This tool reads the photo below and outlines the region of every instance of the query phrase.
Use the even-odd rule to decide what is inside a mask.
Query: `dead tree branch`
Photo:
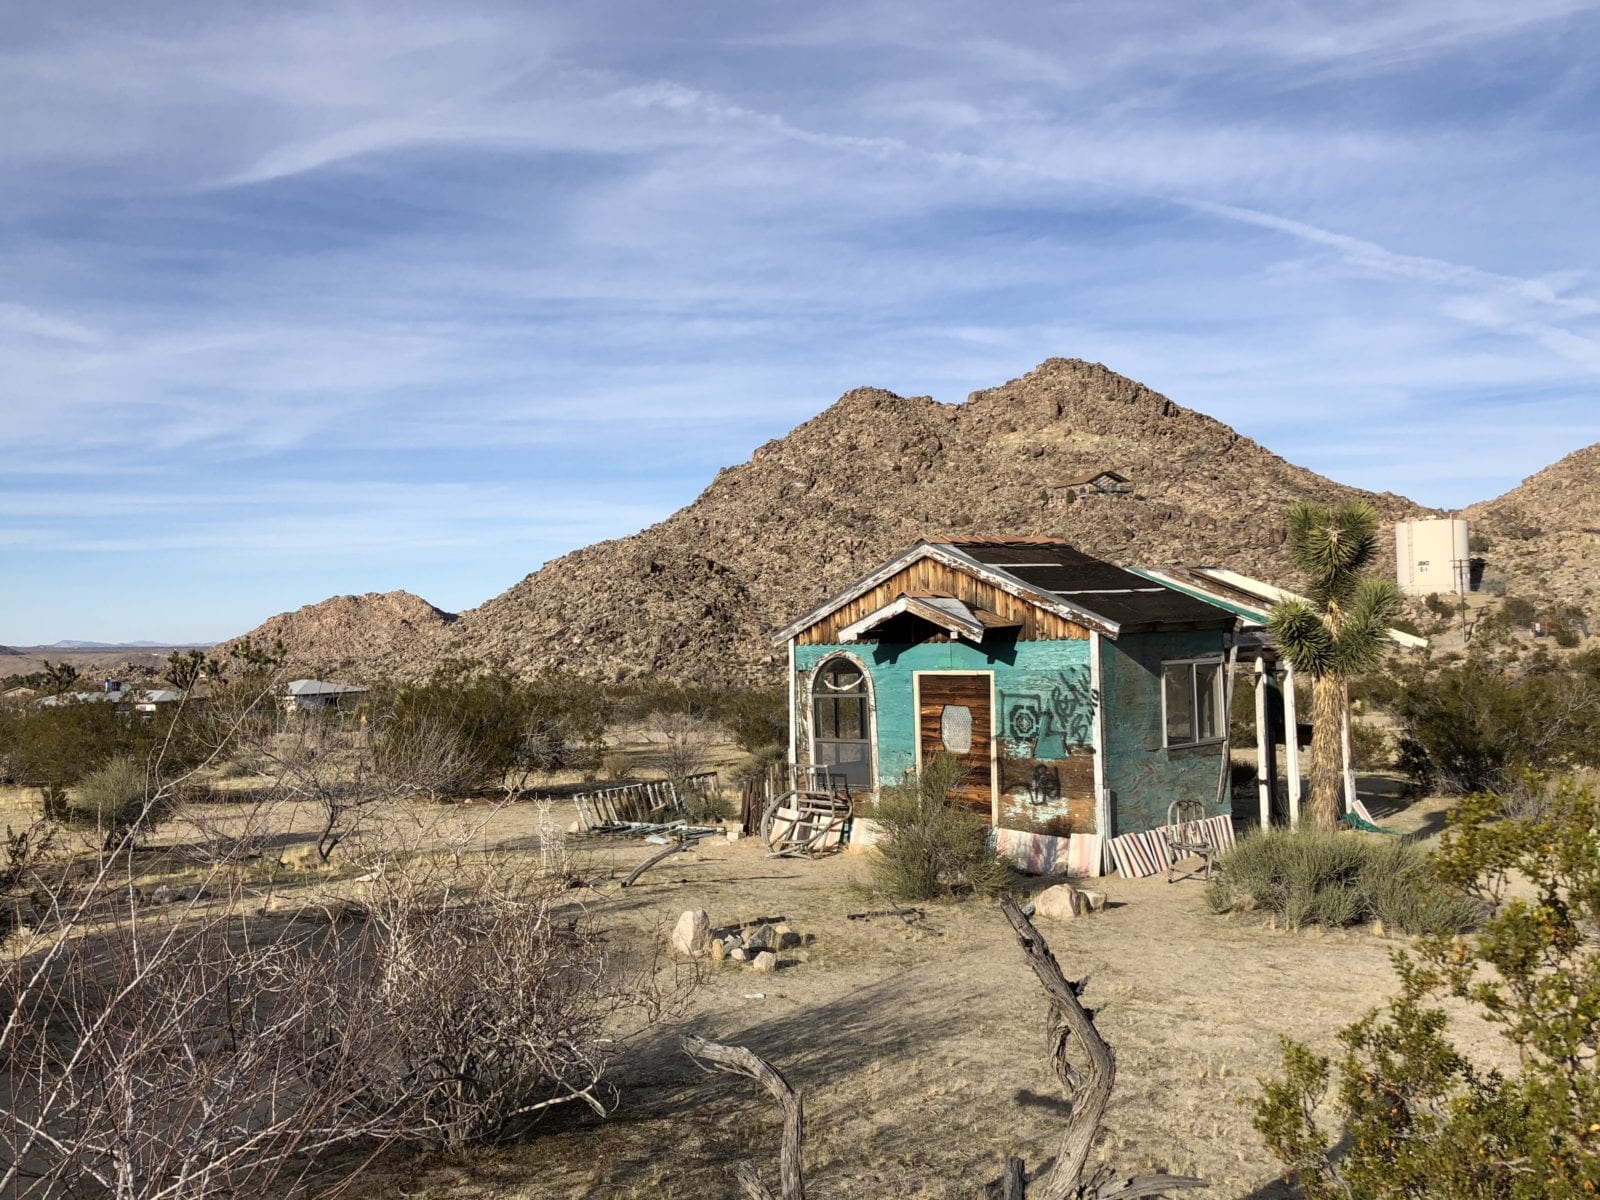
[[[1068,981],[1042,936],[1009,896],[1002,896],[1001,909],[1016,932],[1021,949],[1060,1019],[1051,1032],[1054,1067],[1064,1086],[1071,1108],[1055,1163],[1035,1194],[1036,1200],[1101,1200],[1153,1196],[1172,1190],[1206,1187],[1207,1181],[1189,1177],[1163,1175],[1120,1179],[1102,1170],[1086,1181],[1084,1171],[1111,1095],[1116,1073],[1114,1054],[1094,1024],[1094,1013],[1081,1003],[1080,995],[1087,980]],[[1074,1038],[1088,1055],[1087,1072],[1080,1071],[1067,1057]],[[1013,1190],[1016,1170],[1008,1171],[1008,1195],[1024,1195]]]
[[[707,1070],[715,1069],[748,1076],[761,1084],[778,1103],[784,1115],[784,1130],[780,1158],[781,1200],[805,1200],[801,1158],[804,1129],[803,1102],[801,1096],[776,1069],[746,1047],[715,1043],[687,1034],[681,1040],[684,1051]],[[774,1200],[772,1194],[761,1181],[753,1164],[746,1162],[739,1165],[738,1179],[749,1200]]]

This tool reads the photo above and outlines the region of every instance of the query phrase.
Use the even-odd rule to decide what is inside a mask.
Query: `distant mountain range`
[[[203,642],[177,643],[155,641],[105,642],[78,640],[62,640],[46,645],[19,648],[12,653],[30,653],[42,651],[114,651],[119,650],[209,648],[216,643]]]
[[[953,405],[864,387],[848,393],[818,416],[756,450],[748,462],[724,469],[694,503],[636,535],[593,545],[548,563],[502,594],[458,616],[405,592],[337,597],[271,618],[250,636],[284,643],[293,672],[414,678],[456,655],[503,662],[526,675],[551,666],[609,679],[654,675],[686,681],[776,680],[780,673],[770,633],[897,551],[928,535],[1052,535],[1124,566],[1224,565],[1292,587],[1297,582],[1284,545],[1283,508],[1292,501],[1368,500],[1385,521],[1441,515],[1399,495],[1354,489],[1292,464],[1227,426],[1095,363],[1052,358],[1022,377]],[[1600,445],[1573,454],[1503,497],[1473,506],[1467,514],[1491,542],[1488,577],[1537,602],[1594,603],[1600,538],[1600,450]],[[1128,480],[1126,493],[1070,500],[1067,486],[1106,470]],[[1392,539],[1385,534],[1382,570],[1392,571]]]

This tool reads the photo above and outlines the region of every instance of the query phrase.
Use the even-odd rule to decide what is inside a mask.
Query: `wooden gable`
[[[901,595],[952,595],[974,610],[985,609],[1017,624],[1017,641],[1087,640],[1089,630],[969,574],[932,558],[921,558],[861,595],[831,611],[796,635],[797,644],[835,644],[844,628],[891,603]]]

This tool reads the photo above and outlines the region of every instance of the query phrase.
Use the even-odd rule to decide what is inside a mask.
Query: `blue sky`
[[[0,7],[0,640],[220,638],[325,595],[406,587],[452,610],[478,604],[560,552],[639,529],[692,499],[716,472],[861,384],[954,401],[1057,355],[1098,359],[1334,478],[1448,507],[1488,497],[1600,434],[1600,202],[1600,0],[1339,3],[631,3],[58,3]]]

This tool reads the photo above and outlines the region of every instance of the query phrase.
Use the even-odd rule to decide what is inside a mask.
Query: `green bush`
[[[1292,929],[1311,924],[1341,927],[1372,921],[1409,933],[1456,933],[1474,927],[1482,916],[1482,905],[1463,892],[1442,885],[1424,853],[1399,839],[1377,839],[1349,833],[1325,833],[1302,827],[1248,835],[1219,860],[1205,895],[1213,912],[1261,910],[1277,914]]]
[[[157,822],[162,815],[148,799],[150,783],[143,762],[127,755],[118,755],[86,775],[69,795],[65,814],[69,823],[103,829],[111,833],[128,829],[137,824],[147,828]]]
[[[1397,765],[1409,774],[1419,789],[1454,794],[1505,790],[1525,770],[1563,770],[1600,765],[1600,677],[1583,670],[1509,670],[1505,664],[1483,656],[1462,662],[1404,667],[1389,682],[1379,702],[1389,709],[1399,725]]]
[[[1474,938],[1428,936],[1412,954],[1397,953],[1398,995],[1339,1034],[1343,1050],[1336,1061],[1285,1038],[1282,1076],[1265,1082],[1254,1125],[1308,1200],[1578,1200],[1600,1191],[1600,939],[1600,795],[1569,781],[1541,792],[1540,805],[1512,817],[1499,797],[1473,796],[1457,807],[1433,864],[1440,882],[1467,890],[1491,912]],[[1466,1000],[1520,1062],[1517,1072],[1483,1071],[1447,1037],[1450,1021],[1441,1002]],[[1339,1129],[1330,1131],[1317,1119],[1331,1093]],[[1481,1054],[1485,1035],[1477,1033],[1472,1048]]]
[[[995,895],[1013,879],[1012,867],[991,848],[989,826],[980,816],[949,801],[948,794],[961,778],[963,770],[952,756],[942,755],[897,786],[883,789],[869,816],[881,826],[881,835],[869,863],[874,886],[885,894],[899,901],[927,900],[946,895]]]

